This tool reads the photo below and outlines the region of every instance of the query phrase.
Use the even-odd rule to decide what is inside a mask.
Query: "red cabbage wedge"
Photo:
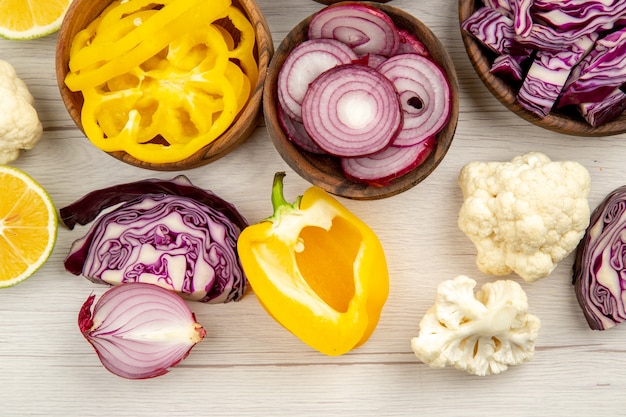
[[[622,186],[610,193],[592,213],[589,226],[577,249],[573,269],[573,283],[576,295],[585,317],[591,329],[598,330],[608,329],[626,320],[626,233],[626,186]]]
[[[64,263],[66,270],[76,275],[82,275],[95,282],[115,285],[128,282],[144,282],[153,283],[178,293],[186,299],[212,303],[223,303],[240,299],[246,290],[246,280],[236,250],[238,236],[248,223],[234,206],[213,193],[195,186],[183,175],[170,180],[152,179],[117,185],[92,192],[76,202],[60,210],[61,221],[71,229],[77,224],[86,224],[95,220],[87,234],[74,242]],[[113,209],[101,214],[107,208]]]

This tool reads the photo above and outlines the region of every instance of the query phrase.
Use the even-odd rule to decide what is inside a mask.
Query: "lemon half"
[[[67,10],[73,0],[0,0],[0,36],[9,39],[22,40],[43,37],[59,30]]]
[[[26,279],[36,272],[48,260],[56,242],[58,221],[55,208],[48,193],[32,178],[21,170],[13,167],[0,165],[0,288],[12,286]]]

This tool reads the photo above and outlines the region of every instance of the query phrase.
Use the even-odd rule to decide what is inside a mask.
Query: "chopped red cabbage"
[[[595,46],[576,68],[572,73],[558,105],[562,106],[573,104],[603,101],[602,100],[626,82],[626,27],[609,34],[596,42]]]

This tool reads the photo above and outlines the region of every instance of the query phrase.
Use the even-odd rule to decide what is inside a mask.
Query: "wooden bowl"
[[[248,102],[226,132],[218,138],[192,155],[180,161],[160,164],[143,162],[123,151],[109,152],[110,155],[126,163],[139,167],[156,170],[169,171],[194,168],[214,161],[222,157],[244,142],[261,121],[262,97],[266,71],[274,51],[273,43],[269,27],[255,0],[233,0],[233,4],[241,9],[253,24],[256,31],[256,45],[255,50],[259,71],[259,79],[253,88]],[[64,83],[65,78],[68,71],[69,53],[72,42],[76,34],[84,28],[99,15],[113,0],[74,0],[68,10],[58,34],[56,54],[56,73],[58,86],[64,103],[71,117],[77,126],[84,132],[81,121],[81,111],[83,103],[82,93],[70,91]]]
[[[554,111],[542,118],[522,107],[516,100],[516,88],[500,78],[490,73],[490,68],[495,56],[470,35],[461,30],[462,38],[469,58],[478,76],[489,90],[504,106],[523,119],[543,128],[559,133],[580,136],[596,137],[614,135],[626,132],[626,112],[616,119],[603,125],[596,127],[591,126],[575,110],[567,109]],[[475,12],[483,4],[478,0],[458,0],[459,23],[463,22]]]
[[[427,26],[411,15],[393,6],[372,2],[361,2],[380,9],[390,16],[398,28],[408,30],[426,45],[434,61],[440,65],[449,80],[452,98],[450,119],[446,126],[437,134],[437,145],[424,162],[411,171],[395,179],[385,186],[374,186],[350,180],[344,176],[338,159],[331,156],[314,154],[302,150],[294,145],[287,137],[280,125],[277,108],[277,80],[280,69],[289,53],[299,44],[307,39],[308,26],[314,15],[309,16],[293,28],[278,47],[269,67],[264,90],[264,101],[263,108],[266,125],[272,140],[278,152],[289,166],[306,180],[330,193],[347,198],[363,200],[381,199],[398,194],[411,188],[426,178],[440,163],[450,147],[457,125],[459,108],[458,93],[458,81],[453,62],[442,44]]]

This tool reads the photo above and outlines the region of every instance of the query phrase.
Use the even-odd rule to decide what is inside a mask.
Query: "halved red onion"
[[[326,7],[313,16],[308,29],[308,39],[324,38],[329,39],[337,39],[353,48],[357,54],[362,55],[369,53],[388,56],[394,53],[400,41],[399,33],[392,19],[381,10],[367,4],[347,3]]]
[[[355,181],[367,183],[374,186],[383,186],[395,179],[409,172],[419,165],[423,163],[433,150],[436,143],[436,137],[431,137],[413,146],[405,147],[390,146],[379,152],[369,156],[354,158],[341,158],[341,166],[345,175]]]
[[[90,295],[80,310],[78,321],[80,330],[96,351],[100,360],[105,368],[118,376],[130,379],[144,379],[163,375],[187,356],[192,348],[203,339],[206,333],[182,298],[176,294],[154,284],[135,282],[114,286],[102,295],[91,310],[96,295]]]
[[[348,64],[335,67],[321,74],[311,83],[302,103],[302,115],[304,127],[314,141],[329,154],[337,156],[350,157],[372,154],[385,148],[396,136],[402,125],[402,112],[396,91],[391,81],[375,69],[363,64]]]
[[[356,53],[347,45],[334,39],[316,39],[305,41],[294,48],[285,60],[278,75],[277,84],[277,93],[278,101],[288,115],[296,120],[301,121],[301,104],[310,83],[321,73],[337,65],[350,63],[358,58]]]
[[[445,126],[449,119],[451,108],[451,92],[448,80],[441,68],[429,58],[416,54],[400,54],[389,58],[376,69],[392,82],[398,92],[403,112],[403,127],[394,141],[394,146],[411,146],[421,142],[427,138],[436,134]]]
[[[280,107],[277,110],[279,121],[284,132],[288,139],[294,144],[303,150],[316,154],[325,154],[326,152],[322,149],[311,139],[302,122],[295,120],[287,115]]]

